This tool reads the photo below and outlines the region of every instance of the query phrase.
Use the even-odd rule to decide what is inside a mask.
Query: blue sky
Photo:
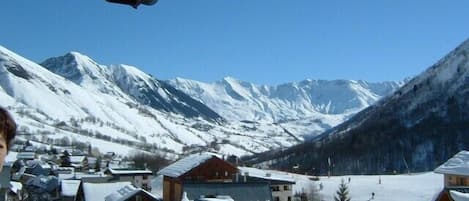
[[[14,0],[2,2],[0,9],[0,45],[5,47],[36,62],[40,62],[50,57],[63,55],[71,51],[78,51],[105,65],[123,63],[135,66],[159,79],[187,78],[207,82],[212,82],[229,76],[259,84],[277,84],[308,79],[359,79],[371,81],[398,80],[417,75],[469,37],[468,17],[469,1],[463,0],[446,1],[396,0],[317,1],[313,0],[161,0],[153,7],[142,6],[137,10],[127,6],[107,3],[103,0]]]

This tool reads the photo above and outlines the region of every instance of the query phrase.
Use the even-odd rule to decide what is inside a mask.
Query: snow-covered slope
[[[169,81],[172,85],[204,103],[228,120],[233,121],[242,121],[273,122],[283,126],[289,131],[302,136],[314,136],[342,122],[357,112],[369,106],[381,98],[390,94],[400,87],[404,82],[393,82],[371,83],[363,81],[343,80],[328,81],[324,80],[306,80],[299,82],[288,83],[276,86],[256,85],[230,77],[226,77],[221,81],[209,84],[201,82],[179,78]]]
[[[206,106],[169,86],[165,83],[160,81],[141,71],[135,67],[126,65],[113,65],[109,67],[98,64],[88,57],[76,52],[73,52],[61,57],[51,58],[40,64],[52,72],[65,78],[79,85],[87,90],[109,95],[121,97],[128,96],[141,104],[149,106],[157,110],[181,114],[188,117],[203,117],[208,120],[217,121],[222,121],[221,117]]]
[[[200,149],[215,149],[222,153],[242,155],[269,150],[274,148],[291,146],[299,142],[298,138],[288,133],[281,127],[275,124],[244,122],[227,123],[219,115],[203,104],[180,91],[130,66],[120,65],[107,66],[98,64],[88,57],[75,52],[59,57],[49,59],[39,65],[24,58],[5,48],[0,46],[0,103],[12,112],[19,125],[19,139],[28,139],[39,145],[80,143],[88,143],[101,152],[113,151],[125,155],[135,150],[178,154],[189,151],[196,151]]]

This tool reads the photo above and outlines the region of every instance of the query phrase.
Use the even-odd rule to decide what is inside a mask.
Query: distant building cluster
[[[93,200],[118,201],[130,200],[141,201],[156,201],[163,200],[161,196],[151,192],[151,183],[153,175],[152,171],[129,168],[129,162],[122,161],[115,158],[115,153],[108,153],[99,159],[81,151],[73,149],[65,149],[50,151],[46,153],[41,153],[32,146],[20,146],[16,145],[11,149],[13,150],[8,156],[4,165],[4,169],[0,176],[0,191],[5,195],[5,200],[12,201],[52,201],[56,200],[65,201],[89,201]]]
[[[0,191],[5,194],[6,200],[13,201],[40,200],[91,201],[101,200],[110,201],[216,201],[292,201],[301,199],[293,195],[292,186],[296,183],[290,175],[284,173],[247,167],[237,167],[236,160],[227,160],[222,156],[211,153],[198,153],[187,156],[162,169],[158,173],[162,179],[159,189],[152,189],[155,173],[147,169],[133,169],[131,163],[117,159],[113,153],[108,153],[102,157],[96,158],[80,151],[65,148],[51,152],[40,153],[32,146],[20,146],[16,145],[8,156],[0,180]]]

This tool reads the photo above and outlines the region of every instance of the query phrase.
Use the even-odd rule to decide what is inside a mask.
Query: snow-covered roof
[[[434,170],[435,173],[445,174],[458,175],[469,176],[469,151],[461,151],[455,155],[443,164]]]
[[[133,175],[148,174],[152,174],[152,171],[148,170],[144,170],[130,169],[118,169],[108,168],[108,171],[113,175]]]
[[[73,163],[80,163],[84,161],[86,157],[84,156],[70,156],[70,162]]]
[[[61,183],[61,187],[62,191],[61,192],[62,196],[76,196],[78,191],[79,186],[81,181],[79,180],[62,180]]]
[[[11,187],[10,189],[15,193],[18,193],[19,190],[22,190],[23,186],[20,182],[10,181]]]
[[[242,176],[246,174],[246,172],[249,177],[254,177],[269,180],[282,181],[295,183],[295,179],[290,175],[289,176],[286,172],[282,172],[270,170],[265,170],[249,167],[238,167]]]
[[[135,187],[131,185],[127,185],[113,192],[105,197],[105,201],[123,201],[127,200],[136,194],[140,192],[143,192],[149,196],[154,198],[155,200],[160,199],[150,193],[140,188],[135,188]]]
[[[43,169],[50,169],[52,168],[51,165],[43,161],[39,160],[28,160],[30,161],[26,161],[27,166],[34,168],[37,166],[41,167]]]
[[[10,151],[6,157],[5,160],[5,162],[13,162],[17,160],[17,156],[18,152],[16,152]]]
[[[132,184],[129,182],[116,182],[114,183],[83,183],[83,189],[85,200],[105,200],[105,197],[111,193],[109,192],[113,192],[118,190],[125,186],[130,185]]]
[[[207,161],[213,157],[217,157],[217,155],[213,153],[205,152],[207,153],[201,153],[190,155],[174,163],[159,171],[158,174],[159,174],[171,177],[178,177],[182,175],[203,163]]]
[[[19,152],[17,155],[17,159],[34,159],[36,154],[33,152]]]
[[[469,201],[469,193],[462,193],[454,190],[450,190],[450,194],[452,199],[455,201]]]
[[[32,178],[27,181],[25,185],[28,186],[33,186],[45,191],[50,192],[58,188],[59,184],[58,179],[54,176],[46,176],[40,175],[36,177],[34,177]]]

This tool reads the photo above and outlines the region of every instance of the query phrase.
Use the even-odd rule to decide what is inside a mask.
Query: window
[[[284,185],[284,189],[285,191],[290,190],[289,186],[288,185]]]
[[[280,197],[276,196],[272,198],[274,199],[272,200],[276,201],[280,201]]]
[[[146,180],[144,179],[148,179],[148,175],[143,175],[143,179]]]
[[[286,201],[292,201],[291,197],[289,195],[287,199],[289,199]]]
[[[273,191],[280,191],[280,187],[278,186],[272,186],[271,189]]]

